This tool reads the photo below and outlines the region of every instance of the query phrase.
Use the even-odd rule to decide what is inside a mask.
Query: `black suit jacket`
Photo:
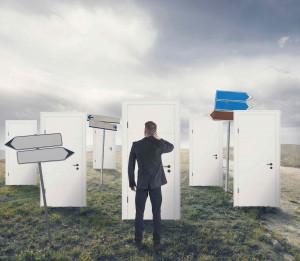
[[[163,153],[167,153],[172,151],[175,146],[167,141],[162,139],[158,140],[152,136],[148,136],[139,141],[133,142],[129,158],[128,169],[129,182],[129,186],[132,187],[136,186],[137,188],[144,189],[153,188],[161,186],[167,183],[165,174],[162,163],[161,156]],[[137,160],[138,166],[138,176],[137,185],[136,185],[134,173],[135,169],[135,164]]]

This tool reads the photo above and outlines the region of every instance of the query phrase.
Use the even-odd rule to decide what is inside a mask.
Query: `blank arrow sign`
[[[224,101],[216,101],[215,108],[215,110],[234,111],[232,110],[246,110],[252,108],[246,103],[242,102]]]
[[[55,161],[62,161],[66,159],[71,156],[74,152],[64,148],[60,147],[59,148],[55,148],[39,149],[35,150],[21,151],[17,152],[17,160],[19,164],[34,163],[48,162]]]
[[[16,150],[21,150],[28,149],[41,148],[46,147],[61,146],[62,144],[62,137],[60,133],[54,133],[52,134],[33,135],[23,136],[17,136],[12,139],[8,142],[5,145],[12,148]]]
[[[93,119],[89,121],[89,127],[102,129],[106,130],[110,130],[117,131],[117,125],[113,124],[106,123],[97,121]]]
[[[248,93],[244,92],[240,92],[222,91],[216,91],[216,100],[222,100],[239,101],[247,101],[251,99],[252,98]]]

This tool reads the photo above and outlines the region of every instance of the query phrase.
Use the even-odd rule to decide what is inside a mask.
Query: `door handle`
[[[166,168],[171,168],[171,166],[169,165],[165,166],[162,166]]]
[[[112,147],[110,147],[109,148],[112,152]]]
[[[265,164],[270,166],[270,169],[273,169],[272,165],[273,167],[273,163],[268,163],[270,164]]]
[[[216,160],[218,155],[216,154],[212,156],[216,157],[215,158]]]
[[[74,164],[76,165],[72,165],[78,167],[80,165],[78,164]]]

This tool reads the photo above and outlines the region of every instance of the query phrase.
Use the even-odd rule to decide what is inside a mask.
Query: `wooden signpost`
[[[241,92],[223,91],[217,90],[215,100],[215,109],[210,115],[213,120],[228,120],[227,139],[227,160],[226,164],[227,169],[225,179],[225,189],[226,193],[228,190],[229,168],[229,164],[230,142],[230,122],[234,120],[233,113],[234,110],[247,110],[251,108],[246,102],[253,98],[249,94],[245,92]]]
[[[102,154],[101,173],[101,186],[103,183],[103,175],[104,157],[105,135],[105,131],[108,130],[113,131],[117,131],[117,125],[115,125],[120,123],[120,118],[116,117],[106,116],[94,115],[90,114],[87,117],[88,122],[89,120],[89,127],[94,128],[103,129],[103,135],[102,150]],[[111,123],[115,123],[116,124],[111,124]]]
[[[74,152],[62,147],[55,147],[62,145],[62,137],[60,133],[54,133],[52,134],[35,135],[21,136],[17,136],[5,144],[7,146],[13,149],[18,150],[22,150],[17,152],[17,160],[19,164],[25,164],[38,163],[42,192],[43,196],[44,208],[47,226],[49,240],[50,244],[52,240],[51,236],[50,227],[45,190],[42,169],[41,163],[44,162],[61,161],[65,160],[69,157],[74,154]]]

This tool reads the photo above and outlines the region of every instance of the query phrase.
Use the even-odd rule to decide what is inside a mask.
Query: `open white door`
[[[37,173],[37,164],[18,164],[17,159],[17,151],[11,148],[5,147],[5,161],[6,185],[37,185],[36,177]],[[6,120],[5,123],[6,134],[5,137],[5,143],[17,136],[22,136],[33,135],[37,134],[37,120]]]
[[[234,147],[234,206],[261,206],[280,207],[280,111],[268,110],[253,110],[249,111],[234,111],[234,137],[235,142]]]
[[[115,156],[115,152],[116,132],[114,131],[106,130],[105,133],[104,155],[104,169],[115,169],[116,167]],[[102,154],[103,134],[103,130],[101,129],[93,129],[93,168],[96,169],[101,169],[102,163]]]
[[[74,113],[52,112],[41,112],[41,134],[56,133],[61,133],[63,143],[63,147],[75,152],[73,155],[64,161],[54,162],[42,163],[42,167],[44,176],[44,182],[46,191],[47,205],[54,207],[82,207],[86,206],[86,113]],[[41,194],[41,206],[43,206],[42,193]]]
[[[122,219],[135,219],[135,193],[129,188],[128,173],[127,169],[130,150],[133,142],[144,138],[144,130],[145,122],[150,121],[154,121],[157,125],[159,136],[170,142],[174,145],[174,150],[169,153],[163,154],[162,159],[163,165],[166,166],[170,165],[170,168],[165,168],[165,172],[168,183],[162,187],[162,199],[161,215],[162,219],[180,219],[180,213],[180,141],[179,102],[170,101],[134,101],[130,102],[123,102],[122,115],[122,127],[123,131],[122,152]],[[152,219],[151,203],[148,196],[144,215],[144,219]],[[138,167],[136,164],[136,179]]]
[[[190,136],[189,179],[189,186],[223,186],[223,146],[222,142],[223,134],[223,125],[222,121],[214,121],[209,118],[192,117],[190,120]]]

